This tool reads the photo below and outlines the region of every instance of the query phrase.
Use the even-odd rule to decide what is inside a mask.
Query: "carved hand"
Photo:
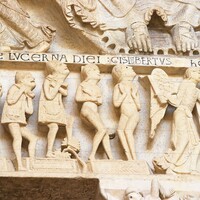
[[[66,89],[68,88],[68,84],[66,82],[62,84],[61,87],[61,88]]]
[[[35,94],[29,89],[28,89],[24,91],[26,92],[25,93],[27,97],[34,98],[35,96]]]
[[[127,28],[126,33],[126,37],[129,48],[135,50],[147,52],[152,52],[152,46],[149,34],[147,27],[144,23],[140,22],[135,22],[137,23],[133,23],[130,27]]]
[[[156,96],[158,97],[158,101],[162,104],[166,104],[168,99],[165,97],[165,96],[161,95]]]

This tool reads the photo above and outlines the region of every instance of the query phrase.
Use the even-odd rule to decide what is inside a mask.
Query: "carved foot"
[[[142,52],[142,51],[147,52],[152,52],[152,46],[148,30],[146,24],[141,22],[135,22],[137,23],[133,23],[130,27],[128,27],[126,31],[126,35],[127,43],[130,49],[135,50]]]
[[[18,166],[18,171],[27,171],[27,169],[26,168],[22,166]]]
[[[48,151],[46,155],[47,158],[51,158],[55,156],[54,155],[52,151]]]
[[[195,32],[193,27],[189,24],[186,22],[181,22],[178,24],[176,24],[172,30],[172,34],[174,42],[176,46],[177,51],[180,51],[185,52],[193,50],[197,48],[198,46],[198,40]]]

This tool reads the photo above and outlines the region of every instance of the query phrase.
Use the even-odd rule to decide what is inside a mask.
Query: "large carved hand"
[[[195,32],[193,27],[189,24],[186,22],[182,22],[178,24],[177,24],[173,27],[172,32],[173,39],[177,49],[177,51],[182,51],[184,52],[196,49],[198,46],[198,40]]]
[[[127,43],[130,49],[147,52],[152,52],[152,46],[148,30],[146,24],[145,24],[141,22],[137,22],[128,27],[126,31],[126,35]]]

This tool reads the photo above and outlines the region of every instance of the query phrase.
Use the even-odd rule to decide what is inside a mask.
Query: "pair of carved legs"
[[[23,137],[29,141],[28,151],[29,153],[30,158],[33,159],[35,155],[35,149],[37,141],[37,137],[35,135],[31,134],[27,127],[18,123],[9,123],[8,126],[9,132],[10,130],[11,135],[13,138],[13,146],[14,152],[16,156],[18,166],[18,170],[25,170],[25,169],[22,164],[21,153],[22,137]]]

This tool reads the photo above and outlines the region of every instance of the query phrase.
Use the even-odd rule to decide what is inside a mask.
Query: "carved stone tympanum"
[[[172,125],[171,146],[165,154],[161,157],[155,158],[153,162],[155,167],[158,172],[169,173],[180,173],[182,174],[197,173],[197,164],[200,151],[200,141],[199,137],[193,117],[193,110],[196,105],[197,109],[197,118],[199,118],[199,107],[200,93],[197,85],[200,81],[200,68],[188,68],[185,73],[184,79],[180,85],[178,90],[176,94],[173,94],[172,90],[172,86],[165,72],[160,69],[155,69],[152,74],[149,78],[151,83],[152,91],[152,95],[154,95],[154,101],[152,101],[152,112],[156,117],[152,122],[154,128],[156,127],[155,124],[159,122],[163,117],[168,104],[173,105],[176,109],[173,114]],[[150,135],[153,136],[153,131]],[[155,113],[155,109],[157,110]]]

